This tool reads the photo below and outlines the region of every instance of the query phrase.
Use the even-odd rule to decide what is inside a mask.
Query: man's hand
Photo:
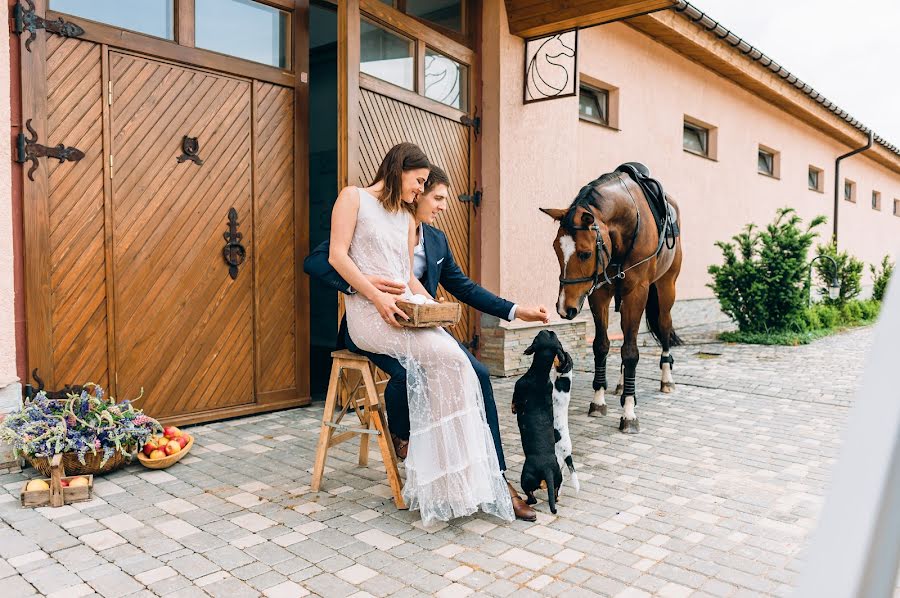
[[[377,289],[382,292],[395,295],[402,295],[405,289],[405,284],[382,276],[372,275],[367,275],[366,277],[373,285]]]
[[[515,317],[524,321],[539,321],[545,324],[549,324],[549,318],[548,313],[545,307],[541,305],[535,306],[531,306],[519,305],[516,309]]]

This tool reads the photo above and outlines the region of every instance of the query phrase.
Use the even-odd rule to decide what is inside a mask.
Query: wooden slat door
[[[436,224],[447,236],[455,261],[468,276],[470,263],[470,214],[468,204],[458,201],[458,194],[469,192],[469,129],[460,123],[363,88],[360,88],[358,157],[359,179],[354,183],[364,187],[373,179],[382,159],[392,146],[403,141],[413,142],[420,146],[432,161],[446,171],[451,181],[450,194],[447,211],[438,217]],[[461,342],[466,343],[470,341],[474,332],[474,309],[467,307],[463,310],[461,321],[449,331]],[[449,300],[455,300],[440,286],[437,295]]]
[[[193,414],[254,402],[253,331],[253,240],[251,146],[251,84],[245,81],[116,52],[110,52],[110,71],[113,93],[111,116],[113,259],[115,271],[115,331],[120,397],[132,397],[144,388],[143,408],[154,417]],[[222,254],[230,207],[237,212],[247,258],[236,279],[232,279]],[[201,167],[190,161],[178,162],[184,136],[198,137]]]
[[[49,303],[51,329],[49,333],[50,363],[34,361],[35,367],[42,367],[52,385],[92,381],[107,387],[109,382],[107,350],[108,326],[106,292],[107,275],[105,258],[103,108],[101,48],[98,44],[48,35],[46,42],[46,131],[39,131],[39,143],[51,146],[61,143],[78,148],[85,153],[85,158],[75,163],[45,160],[48,171],[47,188]]]

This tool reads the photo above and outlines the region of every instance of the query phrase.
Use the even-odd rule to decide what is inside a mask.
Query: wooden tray
[[[454,302],[444,302],[424,304],[416,304],[404,301],[397,301],[396,305],[409,316],[410,320],[396,319],[404,327],[420,328],[452,326],[458,323],[461,317],[461,304]]]
[[[173,465],[186,455],[190,450],[194,441],[193,436],[189,435],[188,438],[188,443],[179,452],[161,459],[151,459],[145,455],[142,451],[137,453],[138,460],[146,467],[152,469],[164,469]]]
[[[28,481],[24,483],[20,494],[20,499],[23,507],[37,507],[48,506],[57,507],[77,502],[92,500],[93,475],[66,476],[61,454],[56,454],[51,461],[51,479],[44,479],[51,487],[47,490],[38,490],[26,491]],[[73,480],[76,477],[88,478],[88,485],[79,487],[62,487],[61,480]]]

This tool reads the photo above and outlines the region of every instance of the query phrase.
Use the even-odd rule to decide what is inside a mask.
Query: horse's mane
[[[579,207],[588,209],[592,206],[599,207],[599,203],[602,198],[598,188],[608,182],[618,179],[618,174],[614,172],[604,174],[582,187],[570,206],[561,223],[567,230],[571,231],[580,224],[575,222],[575,215]]]

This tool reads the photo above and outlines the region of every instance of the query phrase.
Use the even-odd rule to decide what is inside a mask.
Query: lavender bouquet
[[[11,445],[15,453],[30,458],[49,458],[58,453],[73,453],[81,464],[85,466],[85,457],[89,452],[95,456],[102,451],[101,468],[117,452],[129,459],[137,448],[143,445],[152,434],[162,433],[162,428],[156,420],[145,415],[128,400],[118,403],[111,397],[105,398],[102,387],[89,383],[80,394],[69,394],[67,399],[49,399],[43,391],[23,405],[22,409],[7,416],[0,425],[0,439]]]

